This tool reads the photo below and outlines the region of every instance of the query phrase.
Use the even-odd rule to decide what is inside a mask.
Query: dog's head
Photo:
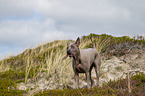
[[[67,55],[70,57],[76,58],[76,56],[78,56],[80,52],[79,49],[80,42],[80,38],[78,37],[75,43],[69,44],[71,43],[67,42]]]

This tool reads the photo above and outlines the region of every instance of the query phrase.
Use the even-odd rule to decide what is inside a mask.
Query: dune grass
[[[62,42],[58,42],[48,45],[47,47],[49,48],[45,49],[44,47],[46,46],[42,45],[39,48],[39,52],[37,48],[32,51],[28,54],[27,53],[28,57],[26,59],[27,63],[26,61],[25,82],[26,83],[27,83],[27,79],[30,78],[35,79],[39,79],[36,77],[40,77],[39,76],[42,72],[46,72],[48,76],[48,78],[51,77],[55,85],[55,82],[57,82],[61,85],[67,85],[67,81],[69,81],[69,79],[73,78],[73,75],[70,73],[73,73],[71,66],[71,59],[62,60],[63,58],[66,54],[66,41],[60,41]],[[38,53],[40,53],[34,56],[37,50]]]
[[[9,70],[10,68],[10,67],[7,63],[6,65],[4,61],[1,61],[0,68],[0,72],[4,72]]]

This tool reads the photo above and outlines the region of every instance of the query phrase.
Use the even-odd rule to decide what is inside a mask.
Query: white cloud
[[[18,17],[28,17],[32,15],[33,13],[33,5],[32,7],[30,2],[29,1],[31,0],[0,0],[0,17],[4,17],[3,18],[11,16]]]

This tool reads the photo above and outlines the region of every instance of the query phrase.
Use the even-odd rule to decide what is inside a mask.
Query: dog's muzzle
[[[73,57],[73,55],[70,49],[67,49],[67,54],[69,57]]]

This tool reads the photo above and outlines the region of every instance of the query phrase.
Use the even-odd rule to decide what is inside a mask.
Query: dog
[[[91,74],[92,68],[95,68],[96,75],[97,85],[98,87],[99,83],[100,70],[101,62],[100,56],[99,54],[95,48],[81,49],[79,48],[80,42],[80,38],[78,37],[76,41],[77,42],[70,44],[67,40],[67,56],[71,57],[72,59],[72,65],[74,73],[76,84],[76,88],[79,88],[79,73],[85,73],[87,82],[87,88],[91,88],[92,87],[94,82],[93,81],[91,78]]]

